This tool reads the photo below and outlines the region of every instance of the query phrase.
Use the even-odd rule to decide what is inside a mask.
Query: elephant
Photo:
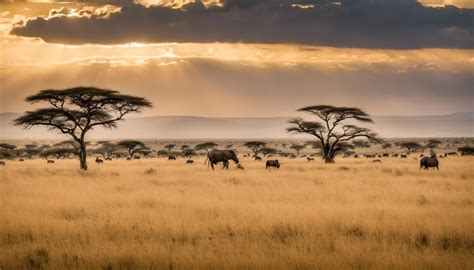
[[[430,157],[423,157],[420,161],[420,169],[423,168],[426,170],[427,170],[430,168],[435,168],[439,170],[439,163],[437,157],[436,159],[436,155],[434,155]]]
[[[223,162],[223,169],[228,169],[229,167],[229,160],[233,160],[236,164],[239,164],[239,160],[238,160],[237,156],[233,150],[213,150],[209,152],[208,153],[206,161],[209,161],[210,164],[212,169],[214,170],[214,165],[215,165],[220,162]]]

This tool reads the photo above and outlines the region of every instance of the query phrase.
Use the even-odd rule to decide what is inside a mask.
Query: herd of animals
[[[222,169],[229,169],[229,161],[234,161],[237,166],[237,169],[244,170],[243,166],[240,162],[234,150],[212,150],[208,152],[205,162],[214,170],[214,169],[217,164],[222,162]],[[420,155],[421,158],[419,163],[420,169],[424,168],[426,171],[430,168],[439,170],[439,162],[438,157],[446,157],[449,155],[453,155],[458,153],[446,153],[437,157],[436,153],[429,156]],[[283,163],[282,163],[277,159],[268,159],[265,163],[265,168],[270,169],[272,168],[279,169]],[[390,157],[390,154],[374,155],[369,155],[363,155],[368,158],[383,157]],[[308,162],[316,161],[313,156],[304,156]],[[95,162],[98,164],[103,164],[104,160],[96,156]],[[195,160],[190,159],[186,160],[186,164],[193,164]],[[262,161],[262,158],[258,156],[254,156],[255,161]],[[176,157],[170,155],[167,160],[176,160]],[[375,163],[380,163],[381,159],[375,159],[371,161]],[[55,161],[48,159],[46,163],[55,163]],[[0,165],[6,165],[5,161],[0,160]],[[403,154],[402,153],[401,158],[407,158],[407,155]],[[399,157],[398,153],[391,156],[394,157]],[[132,159],[140,159],[140,156],[136,156]],[[249,154],[245,154],[244,157],[249,157]],[[358,159],[358,154],[353,157]],[[104,158],[107,160],[113,160],[110,158]],[[19,161],[24,161],[23,159],[19,159]],[[131,160],[131,158],[127,158],[127,160]]]

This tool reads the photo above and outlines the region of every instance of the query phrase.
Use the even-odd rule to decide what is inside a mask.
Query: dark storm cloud
[[[460,48],[465,49],[473,47],[474,9],[461,9],[451,6],[440,8],[424,7],[415,0],[373,0],[369,1],[351,0],[330,1],[324,0],[224,0],[221,7],[214,6],[207,8],[200,2],[186,5],[179,9],[156,6],[147,7],[136,4],[124,6],[121,11],[112,13],[108,17],[98,16],[69,17],[61,16],[47,18],[39,17],[30,19],[24,25],[13,28],[12,33],[16,35],[41,38],[48,42],[76,44],[90,43],[111,44],[134,42],[236,42],[259,43],[290,43],[342,47],[409,49],[420,48]]]

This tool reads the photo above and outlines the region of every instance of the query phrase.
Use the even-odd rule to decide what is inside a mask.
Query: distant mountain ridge
[[[287,122],[293,117],[258,117],[254,118],[238,117],[222,117],[176,116],[153,116],[149,117],[130,118],[118,124],[118,129],[108,130],[99,128],[90,133],[90,139],[111,139],[130,138],[153,139],[194,139],[217,138],[221,139],[266,138],[295,138],[302,137],[288,134],[285,130],[288,126]],[[458,112],[447,115],[419,116],[373,116],[375,123],[368,126],[384,137],[474,137],[474,112]],[[12,125],[12,121],[21,114],[15,113],[0,113],[0,139],[64,139],[66,136],[53,132],[47,132],[44,126],[27,130]]]

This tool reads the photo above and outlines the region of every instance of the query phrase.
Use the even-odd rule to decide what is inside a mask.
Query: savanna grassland
[[[80,173],[77,160],[59,160],[54,164],[46,164],[45,160],[8,161],[0,170],[0,269],[472,269],[474,265],[474,157],[450,157],[440,160],[440,171],[419,170],[418,160],[408,159],[382,158],[382,163],[372,163],[370,159],[338,159],[336,164],[327,165],[318,160],[309,163],[304,159],[280,159],[283,164],[281,170],[265,170],[263,163],[243,157],[244,171],[237,170],[232,162],[230,170],[211,170],[203,165],[204,159],[200,158],[192,165],[184,165],[184,158],[173,161],[155,158],[128,161],[116,160],[99,165],[90,160],[90,171]]]

